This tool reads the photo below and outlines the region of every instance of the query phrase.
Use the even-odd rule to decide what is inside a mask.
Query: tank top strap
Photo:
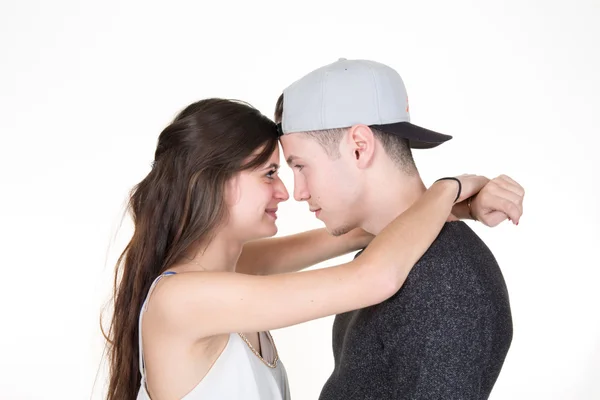
[[[142,379],[142,385],[146,384],[145,383],[145,366],[143,354],[142,331],[142,321],[143,313],[145,312],[149,298],[156,285],[163,277],[176,274],[172,271],[166,271],[157,277],[153,282],[144,301],[140,310],[138,321],[138,342],[139,350],[138,348],[139,356],[139,367]]]

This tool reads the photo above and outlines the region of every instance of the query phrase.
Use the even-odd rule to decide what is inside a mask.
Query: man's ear
[[[375,138],[373,132],[368,126],[360,124],[361,125],[355,125],[349,128],[346,137],[347,151],[352,153],[351,155],[357,166],[362,169],[370,166],[373,162],[375,151]]]

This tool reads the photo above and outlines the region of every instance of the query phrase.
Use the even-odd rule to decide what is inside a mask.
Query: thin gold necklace
[[[279,359],[277,349],[275,345],[274,341],[269,331],[265,331],[273,347],[274,351],[274,359],[273,363],[266,361],[261,355],[252,345],[245,335],[242,333],[237,333],[247,345],[250,349],[264,364],[270,368],[276,368]],[[260,332],[259,334],[259,342],[260,340]]]
[[[193,259],[188,257],[184,255],[182,255],[183,258],[187,260],[187,261],[184,262],[184,264],[188,264],[195,265],[199,266],[202,270],[206,271],[206,268],[201,264]]]

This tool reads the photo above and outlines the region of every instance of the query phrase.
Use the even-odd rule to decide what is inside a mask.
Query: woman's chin
[[[249,240],[256,240],[271,237],[277,234],[278,228],[274,221],[270,221],[268,222],[264,222],[260,224],[260,228],[254,230],[253,234],[253,238]],[[257,228],[259,224],[257,224]]]

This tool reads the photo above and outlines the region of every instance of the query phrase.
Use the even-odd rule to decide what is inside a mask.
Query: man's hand
[[[524,190],[522,186],[506,175],[501,175],[488,182],[478,194],[472,199],[471,206],[472,215],[479,221],[489,227],[493,227],[508,219],[517,225],[523,212],[523,204]]]

